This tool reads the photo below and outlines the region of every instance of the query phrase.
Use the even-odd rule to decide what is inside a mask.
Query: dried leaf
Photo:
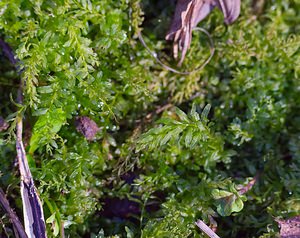
[[[29,238],[45,238],[47,237],[42,204],[36,189],[32,175],[29,166],[28,161],[25,150],[23,140],[23,115],[20,111],[16,118],[16,146],[19,169],[21,177],[21,184],[20,182],[23,211],[25,232]],[[17,61],[11,48],[7,43],[0,39],[0,46],[2,49],[4,54],[6,55],[13,65],[16,65]],[[17,102],[22,108],[23,100],[23,83],[21,83],[18,91]]]
[[[47,237],[45,224],[42,204],[36,189],[31,172],[29,167],[27,158],[22,139],[23,126],[22,123],[22,116],[20,113],[17,117],[17,124],[16,129],[17,133],[16,148],[19,167],[21,178],[21,193],[23,209],[24,223],[25,231],[28,237],[34,237],[45,238]]]
[[[76,116],[75,124],[77,131],[84,135],[85,136],[87,140],[94,140],[97,133],[100,129],[94,121],[88,117],[84,116],[78,116],[77,118]]]
[[[175,11],[174,17],[169,31],[166,36],[166,40],[173,40],[173,53],[175,58],[178,58],[178,52],[181,51],[181,58],[178,65],[181,65],[185,57],[187,51],[190,46],[191,41],[192,37],[192,31],[197,25],[201,21],[212,11],[215,6],[216,6],[222,11],[224,16],[224,20],[226,24],[230,24],[236,20],[240,12],[240,0],[178,0]]]
[[[240,0],[219,0],[215,2],[218,4],[217,5],[223,13],[224,17],[224,21],[226,24],[230,24],[234,22],[238,17],[240,13]]]
[[[299,238],[300,236],[300,215],[286,220],[276,220],[280,225],[280,237],[283,238]]]

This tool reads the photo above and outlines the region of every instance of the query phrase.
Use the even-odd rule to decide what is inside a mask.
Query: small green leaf
[[[130,229],[130,227],[129,229],[126,225],[125,227],[126,235],[127,238],[134,238],[134,234]]]
[[[59,234],[59,227],[58,223],[56,219],[56,212],[54,212],[46,221],[46,223],[51,224],[51,227],[53,231],[53,235],[56,236]]]
[[[42,94],[46,94],[54,92],[53,91],[53,90],[51,86],[51,85],[47,86],[42,86],[37,88],[38,92]]]
[[[212,192],[211,192],[214,199],[219,199],[230,196],[234,193],[232,193],[224,190],[214,189],[213,189]]]
[[[166,144],[173,136],[173,131],[171,131],[167,133],[160,142],[160,146],[162,146]]]
[[[203,121],[207,121],[208,115],[210,111],[211,107],[210,103],[209,105],[208,103],[204,108],[201,114],[201,120]]]
[[[175,111],[178,116],[179,117],[181,121],[185,122],[189,122],[188,116],[181,110],[178,108],[176,108]]]
[[[188,128],[188,130],[185,136],[185,145],[188,149],[191,145],[191,142],[193,138],[193,130],[192,128]]]
[[[240,212],[243,208],[244,204],[242,199],[241,198],[237,198],[234,202],[232,206],[232,212]]]
[[[200,117],[196,110],[196,105],[197,104],[193,103],[192,108],[190,114],[194,121],[199,121],[200,119]]]
[[[214,189],[212,191],[212,196],[215,200],[216,198],[215,204],[217,208],[217,212],[222,216],[228,216],[232,213],[241,211],[243,208],[243,203],[242,199],[238,197],[239,196],[235,194],[224,190]]]
[[[30,142],[30,146],[29,153],[33,153],[36,149],[50,143],[52,143],[52,145],[56,145],[53,143],[53,139],[55,135],[59,131],[61,127],[66,121],[66,113],[60,108],[55,108],[57,109],[47,111],[45,114],[40,116],[38,120],[35,124],[33,129],[33,133]]]
[[[46,108],[41,108],[36,110],[31,114],[34,116],[40,116],[46,114],[46,112],[50,109]]]
[[[108,134],[107,133],[107,137],[106,138],[108,142],[111,146],[116,147],[117,145],[115,138]]]

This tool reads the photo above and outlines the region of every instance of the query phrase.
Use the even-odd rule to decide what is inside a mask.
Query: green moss
[[[11,45],[19,59],[20,76],[13,72],[12,67],[1,52],[0,61],[1,116],[11,121],[11,130],[1,132],[0,155],[1,186],[11,186],[17,191],[17,180],[12,176],[16,169],[13,165],[14,151],[13,146],[14,112],[16,108],[10,100],[16,98],[15,90],[19,80],[25,81],[24,95],[26,112],[24,120],[27,127],[27,151],[33,161],[32,170],[42,199],[50,237],[60,234],[64,225],[66,237],[100,237],[118,235],[122,237],[204,237],[194,223],[198,218],[208,223],[211,216],[218,222],[218,233],[222,237],[272,237],[279,231],[273,217],[288,217],[299,214],[300,149],[299,145],[300,125],[299,73],[300,68],[299,1],[266,1],[263,12],[257,16],[252,13],[250,1],[242,1],[242,12],[236,23],[228,27],[223,24],[221,12],[215,11],[199,25],[211,33],[217,53],[203,70],[186,76],[178,75],[167,71],[158,64],[136,38],[136,33],[142,29],[147,44],[158,52],[163,61],[172,66],[176,67],[169,53],[171,47],[163,37],[170,22],[175,5],[165,1],[94,1],[84,0],[54,1],[4,0],[0,3],[0,35]],[[194,32],[192,43],[181,70],[189,70],[195,68],[209,56],[207,38],[199,32]],[[104,215],[100,212],[106,200],[113,197],[126,198],[137,203],[141,211],[117,219]],[[73,126],[76,115],[91,117],[101,129],[94,141],[87,141]],[[238,193],[241,184],[245,184],[259,172],[260,176],[253,188],[242,196]],[[18,213],[21,208],[17,192],[11,192],[9,196],[16,199]],[[161,114],[155,109],[167,104],[173,104]],[[130,184],[124,181],[125,176],[131,176],[134,181]]]

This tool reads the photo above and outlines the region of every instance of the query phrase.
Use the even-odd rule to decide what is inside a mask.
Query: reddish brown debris
[[[9,125],[0,115],[0,132],[3,131],[5,131],[9,126]]]
[[[300,236],[300,215],[299,215],[292,218],[285,220],[275,220],[279,223],[280,227],[280,237],[283,238],[299,238]]]
[[[75,118],[75,124],[77,131],[84,135],[87,140],[94,140],[97,133],[100,129],[97,125],[93,120],[86,116],[79,116]]]
[[[178,0],[176,7],[175,13],[173,19],[170,29],[166,36],[166,40],[173,40],[173,53],[175,58],[179,57],[178,56],[178,52],[181,51],[181,58],[178,65],[181,65],[183,61],[191,42],[193,28],[195,28],[199,22],[203,20],[213,9],[216,6],[222,11],[224,16],[224,20],[226,24],[231,24],[236,20],[240,13],[240,0]]]
[[[254,186],[258,179],[260,175],[260,173],[257,173],[255,177],[251,180],[250,180],[248,184],[245,185],[238,189],[240,195],[242,195],[246,193]]]

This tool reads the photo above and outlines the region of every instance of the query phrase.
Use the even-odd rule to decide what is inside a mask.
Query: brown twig
[[[6,198],[4,191],[0,188],[0,202],[3,209],[8,215],[11,222],[13,224],[14,230],[16,230],[20,238],[27,238],[27,236],[25,232],[24,228],[20,221],[18,217],[15,213],[10,206],[8,201]]]

